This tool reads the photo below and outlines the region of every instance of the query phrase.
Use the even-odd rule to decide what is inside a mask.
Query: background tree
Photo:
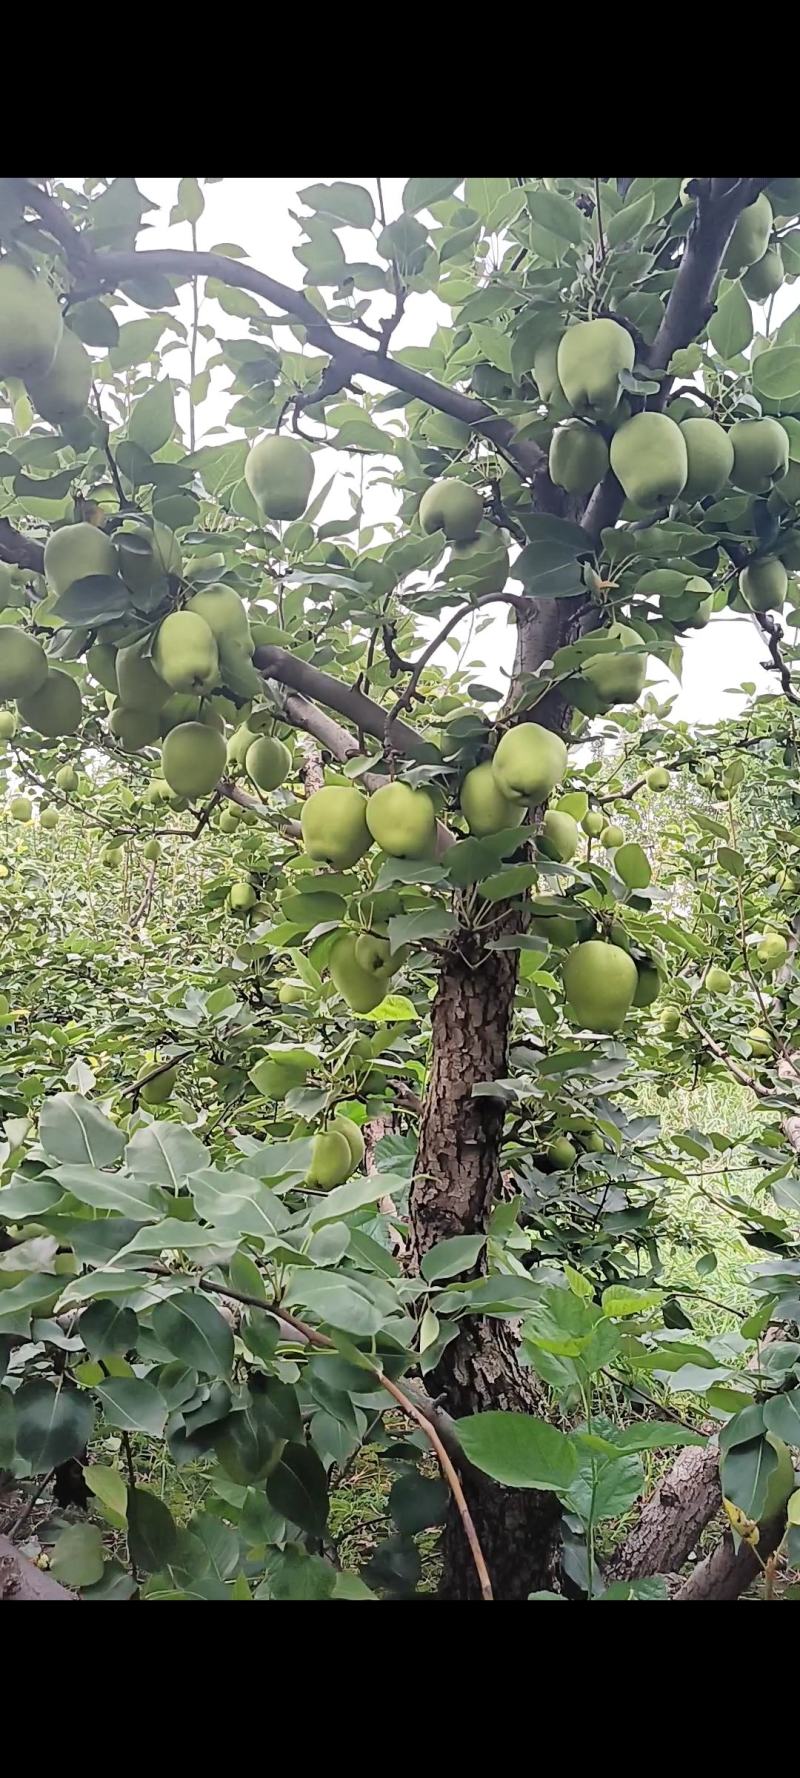
[[[434,1448],[450,1491],[442,1587],[450,1596],[523,1597],[558,1585],[563,1526],[571,1584],[598,1591],[597,1528],[643,1493],[642,1450],[706,1439],[671,1410],[654,1423],[642,1379],[707,1366],[706,1407],[725,1417],[723,1486],[744,1536],[762,1518],[783,1550],[792,1462],[773,1441],[795,1431],[797,1346],[781,1339],[751,1373],[755,1397],[726,1378],[773,1318],[796,1318],[796,1239],[784,1219],[730,1193],[725,1208],[773,1255],[736,1349],[696,1345],[684,1291],[665,1292],[659,1242],[670,1229],[651,1182],[682,1179],[680,1155],[728,1162],[724,1133],[666,1135],[634,1105],[634,1081],[725,1070],[768,1115],[747,1137],[781,1212],[795,1210],[786,1145],[793,1135],[793,657],[780,618],[794,586],[800,383],[794,314],[774,332],[762,304],[797,265],[797,180],[410,180],[397,218],[385,215],[381,182],[307,187],[300,291],[244,264],[240,248],[200,251],[201,185],[183,179],[172,219],[192,229],[191,251],[137,245],[149,203],[133,181],[3,182],[0,363],[11,408],[2,443],[0,686],[10,761],[8,817],[23,826],[40,798],[37,849],[66,804],[105,841],[85,887],[66,877],[41,921],[42,872],[25,848],[10,883],[9,1024],[18,978],[30,1005],[32,944],[76,981],[72,904],[109,938],[79,937],[87,971],[115,1007],[111,1051],[64,1071],[77,1031],[61,1024],[61,996],[33,1010],[53,1073],[23,1049],[7,1101],[5,1338],[11,1383],[2,1396],[11,1476],[46,1475],[82,1453],[99,1412],[127,1441],[128,1469],[95,1489],[127,1543],[130,1571],[106,1562],[91,1526],[70,1529],[63,1577],[121,1598],[148,1573],[147,1597],[198,1588],[201,1596],[329,1596],[349,1588],[326,1543],[328,1477],[375,1428],[388,1391]],[[648,655],[677,667],[682,635],[729,605],[754,619],[781,687],[737,724],[693,737],[645,687]],[[211,1574],[206,1520],[182,1533],[135,1475],[129,1437],[166,1437],[173,1461],[212,1460],[227,1553]],[[441,647],[501,605],[517,633],[507,695],[439,665]],[[396,1527],[368,1577],[381,1589],[414,1585],[412,1533],[442,1510],[438,1485],[410,1470],[397,1481]],[[424,348],[391,350],[407,301],[435,289],[454,317]],[[197,445],[195,408],[218,367],[233,372],[232,437]],[[347,517],[313,486],[318,443],[358,466]],[[199,282],[248,332],[216,341],[201,370]],[[364,494],[389,474],[398,514],[375,532]],[[361,1175],[358,1127],[390,1112],[394,1123]],[[158,874],[181,847],[167,931],[158,928]],[[64,1072],[71,1091],[47,1095],[34,1146],[27,1111]],[[126,875],[124,944],[107,885]],[[684,796],[670,824],[650,812],[678,783]],[[343,229],[363,231],[365,259],[345,258]],[[185,281],[194,292],[190,330],[173,311]],[[581,742],[602,717],[606,743],[590,758]],[[188,390],[166,353],[186,340]],[[233,1330],[213,1299],[247,1310]],[[418,1446],[394,1439],[394,1460],[413,1462]],[[622,1590],[641,1580],[618,1550]]]

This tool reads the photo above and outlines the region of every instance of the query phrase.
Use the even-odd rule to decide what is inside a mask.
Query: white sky
[[[300,242],[300,229],[289,213],[302,208],[297,199],[298,190],[317,181],[320,176],[304,178],[228,178],[204,187],[206,210],[198,225],[199,246],[207,250],[222,242],[239,243],[256,267],[297,288],[302,284],[303,268],[293,255],[293,247]],[[735,691],[742,681],[754,681],[759,689],[774,689],[775,680],[758,665],[766,651],[749,619],[727,616],[714,618],[705,630],[692,635],[684,645],[683,682],[673,708],[673,717],[705,722],[736,713],[746,701],[746,695]],[[190,246],[188,225],[168,228],[169,211],[176,198],[178,178],[142,178],[139,187],[161,209],[147,216],[150,227],[140,238],[140,246]],[[514,633],[501,616],[485,629],[466,658],[485,662],[484,680],[502,687],[498,667],[511,668]],[[394,338],[395,347],[426,343],[437,323],[450,321],[450,313],[433,295],[413,296]],[[222,423],[228,403],[214,392],[199,411],[198,442],[202,442],[202,429]],[[215,303],[204,304],[201,320],[219,321],[223,338],[247,335],[247,324],[223,315]],[[344,230],[341,237],[347,254],[362,260],[373,257],[366,233]],[[398,215],[404,179],[390,178],[382,180],[388,220]],[[799,301],[794,288],[784,287],[777,296],[773,320],[779,322]],[[679,688],[667,674],[658,686],[665,693]],[[382,510],[367,509],[368,521],[379,524]],[[184,291],[180,314],[188,320],[188,297]],[[375,180],[357,178],[375,194]],[[349,472],[352,459],[341,457],[343,472]],[[377,297],[385,312],[392,299]],[[441,660],[452,661],[453,654],[444,649]],[[376,493],[376,502],[389,496]]]

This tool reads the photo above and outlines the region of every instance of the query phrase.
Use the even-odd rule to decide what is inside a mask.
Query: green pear
[[[57,788],[64,792],[74,791],[78,785],[78,776],[71,764],[66,764],[56,772],[55,781]]]
[[[164,741],[162,749],[162,770],[165,779],[175,795],[192,799],[204,797],[213,791],[225,769],[226,761],[226,748],[224,738],[200,722],[189,722],[172,729]]]
[[[62,335],[63,327],[61,311],[55,293],[44,278],[33,276],[28,270],[8,259],[0,261],[0,379],[13,378],[44,377],[52,367]]]
[[[785,565],[774,555],[752,560],[739,576],[739,587],[742,597],[751,610],[761,613],[780,611],[786,601],[788,588],[788,577]]]
[[[228,900],[231,910],[235,912],[247,912],[255,905],[257,898],[255,891],[249,881],[237,881],[232,886],[229,892]]]
[[[567,949],[574,946],[576,942],[591,935],[593,924],[590,917],[582,915],[580,919],[576,921],[565,915],[552,912],[547,905],[547,897],[534,897],[531,902],[532,912],[530,927],[532,933],[545,939],[551,946],[561,949]]]
[[[759,941],[756,947],[756,955],[759,966],[765,973],[772,973],[785,962],[788,954],[788,946],[786,938],[780,933],[773,931],[767,931]]]
[[[314,479],[314,460],[305,445],[297,438],[270,434],[251,448],[245,463],[244,474],[247,485],[256,503],[265,517],[274,520],[297,520],[304,514],[310,497]]]
[[[96,641],[89,649],[86,656],[87,669],[94,680],[107,691],[115,695],[119,695],[116,667],[117,651],[111,644]]]
[[[306,852],[314,861],[330,864],[336,870],[346,869],[353,865],[370,849],[371,838],[366,818],[367,801],[354,786],[323,786],[304,802],[301,814],[301,829]]]
[[[32,805],[29,799],[23,796],[15,796],[8,805],[8,815],[12,821],[22,824],[30,822],[32,815]]]
[[[630,334],[614,320],[597,319],[579,323],[569,328],[560,341],[557,356],[557,374],[567,400],[577,414],[598,418],[606,418],[614,411],[620,397],[619,372],[632,371],[635,359],[635,346]]]
[[[649,1007],[658,997],[661,986],[661,979],[657,969],[650,961],[640,961],[636,966],[638,979],[632,1003],[637,1009],[643,1009]]]
[[[58,826],[59,818],[59,812],[57,808],[51,805],[42,809],[40,816],[40,826],[46,830],[53,830]]]
[[[41,417],[55,426],[68,422],[84,412],[88,401],[92,380],[92,365],[84,346],[75,333],[66,327],[62,333],[52,366],[41,378],[27,377],[27,388],[34,406]]]
[[[227,751],[228,763],[232,766],[244,766],[247,753],[257,738],[256,733],[245,724],[241,724],[231,735],[228,741]]]
[[[116,846],[107,846],[102,851],[100,857],[100,861],[106,868],[113,869],[119,869],[124,860],[124,848]]]
[[[142,1086],[139,1096],[141,1101],[148,1106],[164,1104],[169,1100],[176,1084],[178,1069],[176,1064],[162,1070]],[[146,1079],[147,1074],[152,1074],[157,1062],[148,1062],[140,1070],[137,1079]]]
[[[156,671],[152,659],[145,651],[149,645],[149,638],[144,638],[118,650],[115,661],[116,689],[122,702],[128,709],[149,712],[161,712],[169,699],[169,687]]]
[[[424,790],[415,790],[403,783],[388,783],[372,793],[367,802],[366,819],[370,835],[388,856],[400,858],[419,859],[430,857],[435,847],[436,829],[435,809],[430,797]]]
[[[157,741],[161,734],[160,717],[158,711],[132,710],[119,702],[112,711],[109,721],[109,730],[120,742],[123,748],[129,752],[137,752]]]
[[[160,859],[162,851],[161,844],[157,838],[153,838],[145,843],[143,850],[143,856],[149,862],[155,862]]]
[[[447,582],[458,584],[475,597],[499,594],[503,589],[509,576],[509,553],[498,531],[488,527],[482,529],[476,537],[467,541],[453,544],[446,572]]]
[[[368,974],[386,976],[392,973],[392,965],[391,948],[388,938],[374,932],[362,932],[357,937],[354,949],[354,957],[360,968]]]
[[[719,966],[713,964],[707,971],[705,979],[705,985],[709,992],[721,995],[726,995],[730,992],[731,984],[731,978],[728,972]]]
[[[602,829],[600,836],[601,843],[606,850],[615,850],[624,843],[624,830],[616,824],[611,823]]]
[[[150,526],[144,520],[125,524],[115,535],[119,568],[122,578],[134,593],[145,594],[158,582],[169,576],[180,577],[182,573],[182,556],[180,546],[174,533],[168,526],[157,520]]]
[[[253,783],[263,792],[271,792],[284,783],[289,774],[292,764],[292,756],[286,745],[274,736],[259,735],[247,751],[245,758],[245,768]]]
[[[662,792],[668,789],[670,784],[670,772],[662,766],[655,766],[646,773],[646,785],[652,792]]]
[[[183,610],[170,613],[159,626],[153,649],[153,663],[158,674],[168,687],[179,692],[208,693],[219,681],[219,656],[216,640],[205,619],[194,612]]]
[[[635,415],[615,432],[611,442],[610,455],[611,466],[628,499],[645,512],[653,511],[677,500],[686,485],[688,474],[688,457],[687,448],[681,428],[664,413],[643,412]]]
[[[613,1033],[622,1026],[632,1004],[638,983],[637,968],[631,957],[619,947],[596,940],[590,940],[573,947],[564,959],[562,970],[565,994],[579,1027],[599,1033]]]
[[[351,1162],[351,1170],[356,1170],[363,1162],[365,1151],[365,1144],[360,1126],[352,1119],[342,1114],[337,1114],[331,1121],[328,1127],[343,1136],[347,1142],[350,1150]]]
[[[566,409],[567,399],[559,379],[557,361],[560,340],[553,338],[543,342],[535,351],[533,357],[533,374],[542,404],[549,406],[555,404]]]
[[[751,266],[741,279],[742,287],[749,299],[764,304],[780,288],[784,280],[784,263],[779,247],[769,247],[761,259]]]
[[[57,595],[64,594],[74,582],[96,575],[117,577],[117,558],[114,546],[107,534],[96,526],[82,522],[63,526],[51,534],[46,544],[44,554],[44,570],[47,581]]]
[[[600,431],[580,420],[569,420],[557,428],[553,434],[549,451],[549,474],[553,483],[574,495],[587,494],[602,480],[609,466],[609,448]]]
[[[83,712],[79,686],[66,672],[58,669],[51,669],[39,690],[18,701],[18,709],[26,725],[45,737],[52,738],[73,734],[79,727]]]
[[[420,523],[425,534],[432,534],[441,528],[450,542],[464,542],[476,537],[483,514],[483,503],[477,490],[456,479],[445,479],[434,482],[423,495],[419,508]]]
[[[681,497],[686,503],[694,503],[707,496],[717,495],[731,478],[734,464],[734,449],[729,432],[714,420],[706,417],[693,417],[682,420],[679,428],[687,448],[688,473]]]
[[[729,436],[734,450],[734,465],[731,480],[736,487],[752,493],[768,493],[787,473],[789,465],[789,438],[783,426],[774,418],[766,417],[758,420],[739,420],[732,426]]]
[[[354,1171],[350,1145],[344,1133],[332,1127],[318,1133],[313,1137],[311,1159],[306,1177],[306,1184],[311,1187],[329,1190],[344,1183]]]
[[[659,1020],[662,1030],[667,1034],[673,1034],[678,1030],[681,1018],[680,1010],[676,1005],[668,1004],[663,1007],[659,1015]]]
[[[162,736],[166,737],[172,729],[186,722],[206,721],[202,700],[199,696],[188,693],[173,692],[168,694],[160,711],[160,728]],[[213,722],[205,725],[215,727],[222,733],[222,726]],[[168,688],[159,680],[164,690],[168,692]]]
[[[729,276],[736,276],[762,259],[768,247],[774,219],[771,203],[765,192],[761,192],[753,203],[742,210],[734,227],[723,258],[723,269]]]
[[[197,614],[205,620],[214,635],[221,658],[228,649],[242,651],[249,659],[254,650],[247,613],[239,595],[231,587],[214,585],[197,591],[188,601],[186,609]]]
[[[585,835],[591,839],[600,837],[604,829],[604,818],[599,810],[589,810],[580,823],[581,828]]]
[[[752,1055],[759,1058],[766,1058],[772,1054],[773,1043],[771,1035],[765,1028],[756,1026],[750,1029],[747,1034]]]
[[[12,608],[23,608],[26,602],[24,581],[21,572],[4,562],[0,562],[0,611]]]
[[[491,762],[485,762],[471,769],[467,774],[462,784],[460,794],[460,808],[473,836],[481,837],[506,830],[520,824],[524,818],[525,806],[518,801],[507,798],[499,788]]]
[[[44,683],[48,674],[48,663],[44,650],[38,640],[25,631],[13,625],[0,626],[0,697],[5,698],[25,697],[38,691]]]
[[[523,799],[527,803],[537,804],[545,801],[564,776],[567,766],[567,749],[560,736],[536,723],[524,721],[505,733],[498,744],[491,763],[497,787],[507,799]]]
[[[17,731],[17,718],[15,712],[8,710],[2,710],[0,713],[0,740],[6,741],[12,738]]]
[[[348,932],[337,938],[331,950],[329,961],[330,975],[335,987],[354,1012],[363,1013],[373,1010],[383,999],[389,986],[389,977],[361,967],[356,958],[356,948],[357,940],[354,934]]]
[[[684,592],[676,598],[663,598],[661,604],[662,615],[679,631],[694,628],[704,628],[713,614],[714,592],[709,583],[701,577],[693,577],[686,581]]]
[[[547,1151],[547,1159],[551,1167],[557,1171],[572,1170],[578,1158],[578,1152],[573,1142],[566,1136],[562,1135],[555,1138],[549,1145]]]
[[[563,687],[564,697],[584,714],[591,716],[603,714],[615,706],[636,703],[644,688],[647,672],[647,658],[640,636],[628,626],[614,623],[606,630],[596,632],[598,639],[616,641],[619,645],[619,652],[600,652],[595,656],[589,656],[580,672],[567,679]]]
[[[219,830],[226,835],[230,835],[236,832],[241,822],[241,812],[235,805],[224,809],[219,817]]]
[[[571,815],[563,811],[548,809],[543,818],[540,835],[550,856],[561,862],[567,862],[574,856],[579,844],[579,831],[577,823]]]

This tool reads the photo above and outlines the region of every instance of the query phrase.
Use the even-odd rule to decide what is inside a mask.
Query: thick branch
[[[301,705],[307,698],[326,705],[345,717],[358,730],[386,742],[394,749],[413,758],[429,756],[429,745],[410,725],[397,721],[390,724],[388,735],[386,712],[365,694],[278,647],[263,646],[256,649],[253,665],[267,677],[276,680],[302,694]],[[310,728],[308,720],[299,719],[297,723],[332,752],[337,753],[337,743],[327,740],[318,728],[329,720],[320,712],[314,712],[315,728]],[[349,754],[356,754],[359,749],[354,737],[348,736]],[[340,737],[344,733],[337,724],[331,722],[331,730]],[[289,720],[294,720],[287,705]],[[349,757],[340,752],[337,757]]]
[[[0,561],[41,575],[44,570],[44,551],[43,546],[15,529],[7,518],[0,518]]]

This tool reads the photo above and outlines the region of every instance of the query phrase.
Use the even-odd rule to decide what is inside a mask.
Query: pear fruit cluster
[[[43,276],[34,275],[24,267],[6,258],[0,265],[0,378],[18,378],[24,381],[33,406],[42,418],[55,426],[67,425],[85,411],[91,386],[91,361],[81,341],[64,323],[56,294]]]

